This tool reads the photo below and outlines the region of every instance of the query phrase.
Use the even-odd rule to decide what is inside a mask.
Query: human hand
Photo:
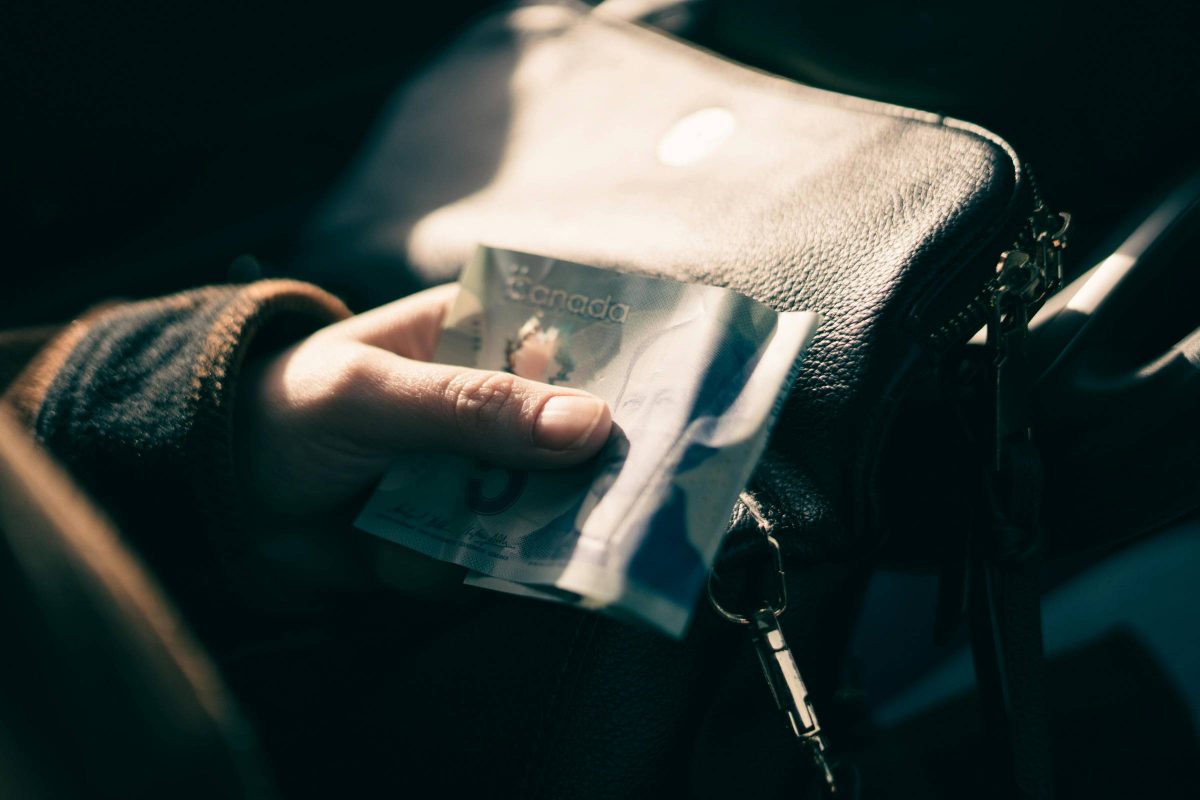
[[[330,326],[286,350],[248,368],[239,389],[235,432],[240,480],[246,493],[261,510],[290,516],[330,511],[372,485],[399,454],[413,450],[451,451],[516,468],[553,468],[578,463],[594,455],[607,439],[612,421],[605,402],[583,391],[537,383],[510,374],[428,363],[435,349],[443,318],[457,293],[456,285],[433,288]]]

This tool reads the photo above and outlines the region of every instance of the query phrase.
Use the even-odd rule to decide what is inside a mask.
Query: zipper
[[[942,355],[971,340],[983,327],[987,334],[984,360],[968,359],[979,368],[946,374],[953,379],[943,386],[963,425],[970,429],[974,418],[989,428],[978,439],[971,430],[967,437],[987,448],[980,455],[986,464],[988,495],[996,520],[1011,521],[1015,516],[1025,523],[1030,506],[1036,519],[1036,499],[1041,491],[1040,462],[1034,442],[1030,406],[1033,384],[1026,351],[1030,318],[1064,281],[1063,258],[1071,217],[1067,212],[1049,212],[1032,173],[1027,172],[1033,209],[1017,231],[1011,247],[1000,254],[994,273],[964,307],[928,336],[937,353]],[[966,562],[954,566],[952,558],[943,569],[938,602],[938,638],[947,641],[965,610],[968,577],[977,548],[968,539]],[[992,530],[986,540],[992,553],[1027,553],[1037,546],[1035,524],[1006,525]],[[982,418],[964,412],[970,393],[965,386],[981,380],[984,385]]]
[[[1032,385],[1026,350],[1029,321],[1050,295],[1060,287],[1064,279],[1063,260],[1071,218],[1070,213],[1049,211],[1033,174],[1027,171],[1033,210],[1018,230],[1011,247],[1001,253],[993,275],[961,310],[929,336],[939,353],[967,341],[981,328],[986,328],[989,393],[991,397],[991,469],[998,474],[1005,471],[1011,448],[1032,439],[1029,403]]]
[[[1021,226],[1010,248],[1001,253],[995,273],[965,305],[942,325],[928,335],[935,352],[943,352],[966,341],[986,325],[990,325],[998,312],[1006,320],[1015,313],[1025,315],[1025,323],[1063,281],[1063,265],[1062,254],[1067,244],[1067,235],[1071,219],[1067,212],[1049,212],[1032,171],[1026,171],[1033,202],[1033,210]]]

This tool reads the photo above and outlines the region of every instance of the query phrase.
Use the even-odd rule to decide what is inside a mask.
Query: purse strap
[[[964,611],[968,622],[986,744],[998,797],[1046,800],[1054,796],[1044,681],[1040,591],[1041,541],[1040,515],[1044,479],[1042,461],[1033,437],[1030,405],[1033,383],[1027,349],[1030,317],[1062,281],[1062,258],[1070,216],[1064,214],[1058,230],[1049,224],[1032,234],[1030,246],[1001,254],[986,330],[988,436],[979,437],[966,430],[968,440],[985,443],[983,480],[989,515],[967,546],[966,564],[960,573],[944,572],[935,636],[943,641]],[[970,428],[967,416],[959,417]]]
[[[986,540],[972,554],[967,601],[967,616],[987,751],[999,796],[1047,800],[1053,796],[1049,727],[1044,682],[1038,522],[1042,476],[1039,454],[1030,441],[1011,446],[1006,457],[1010,489],[1007,497],[993,504],[994,523]]]
[[[1053,796],[1049,730],[1044,684],[1040,594],[1041,532],[1039,523],[1044,477],[1041,458],[1033,438],[1030,404],[1033,383],[1027,348],[1030,316],[1062,280],[1061,257],[1070,216],[1058,232],[1038,234],[1034,258],[1019,249],[1002,254],[997,270],[999,279],[987,330],[992,429],[985,482],[991,513],[990,523],[969,549],[967,612],[985,736],[1000,797],[1047,800]]]

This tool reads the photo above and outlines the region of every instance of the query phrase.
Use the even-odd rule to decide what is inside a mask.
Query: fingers
[[[457,295],[457,285],[447,285],[423,291],[332,326],[319,335],[341,340],[336,349],[343,354],[342,379],[324,395],[339,407],[331,415],[360,451],[381,449],[393,454],[412,449],[451,451],[518,468],[538,468],[571,465],[593,456],[607,439],[612,424],[606,403],[586,392],[529,381],[509,374],[427,363],[436,348],[442,322]]]
[[[422,291],[356,316],[328,328],[325,335],[337,336],[378,347],[407,358],[426,361],[432,358],[440,333],[442,322],[457,296],[458,284],[447,284]]]
[[[515,468],[540,468],[576,464],[595,454],[607,439],[611,428],[611,414],[605,402],[586,392],[529,381],[510,374],[420,362],[396,356],[377,348],[364,347],[354,356],[354,390],[342,393],[353,406],[344,417],[357,427],[357,435],[395,452],[413,449],[444,450],[477,457]]]

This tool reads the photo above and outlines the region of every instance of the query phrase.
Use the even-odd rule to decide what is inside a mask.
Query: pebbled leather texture
[[[1023,212],[1022,167],[1009,147],[986,131],[927,113],[877,104],[805,87],[742,67],[656,32],[569,5],[532,6],[483,20],[393,98],[344,183],[313,222],[295,269],[361,305],[374,305],[421,286],[451,280],[478,242],[588,263],[731,287],[781,310],[815,310],[826,316],[753,485],[783,544],[792,554],[815,559],[852,557],[882,535],[872,484],[893,405],[924,360],[924,333],[943,321],[927,308],[954,308],[937,298],[942,287],[979,287],[991,272],[1002,229]],[[689,162],[659,151],[669,130],[697,111],[717,108],[709,128],[696,134],[712,151]]]

